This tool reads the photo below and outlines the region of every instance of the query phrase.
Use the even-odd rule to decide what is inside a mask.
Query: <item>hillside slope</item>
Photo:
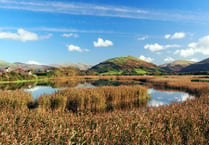
[[[183,72],[208,72],[209,70],[209,58],[207,59],[206,59],[202,61],[195,63],[186,67],[181,70]]]
[[[158,74],[162,72],[163,72],[159,67],[151,63],[149,63],[139,59],[132,56],[128,56],[124,57],[120,57],[109,59],[105,61],[100,63],[97,65],[93,66],[90,70],[100,74],[115,75],[135,75],[140,74],[138,75],[149,74]]]
[[[20,68],[24,70],[30,70],[41,71],[49,69],[52,69],[53,67],[47,65],[43,65],[29,64],[17,62],[13,64],[17,67],[15,68]]]
[[[73,63],[69,62],[67,63],[59,63],[51,64],[50,66],[58,68],[63,67],[74,67],[80,70],[87,70],[93,66],[81,63]]]
[[[8,67],[10,64],[10,63],[0,60],[0,68]]]
[[[190,65],[196,63],[193,61],[181,60],[177,60],[170,63],[168,63],[161,65],[160,64],[160,68],[169,72],[178,72],[182,70],[184,68]]]

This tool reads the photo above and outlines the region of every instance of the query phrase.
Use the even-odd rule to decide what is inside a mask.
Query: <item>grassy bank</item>
[[[21,83],[34,82],[43,81],[47,81],[51,79],[49,78],[37,78],[33,79],[27,80],[22,80],[8,81],[0,81],[0,84],[4,84],[15,83]]]

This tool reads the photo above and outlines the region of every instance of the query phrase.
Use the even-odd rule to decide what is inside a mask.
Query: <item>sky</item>
[[[0,59],[9,62],[22,62],[32,64],[49,64],[67,62],[78,62],[93,65],[110,58],[131,55],[146,61],[154,63],[158,65],[170,62],[178,59],[182,59],[196,61],[200,61],[209,57],[209,0],[177,0],[173,1],[163,0],[72,0],[18,0],[0,0]]]

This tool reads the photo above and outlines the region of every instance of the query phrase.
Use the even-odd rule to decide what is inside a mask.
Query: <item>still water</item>
[[[60,90],[62,90],[62,88],[53,88],[50,86],[35,86],[35,87],[28,89],[24,89],[25,92],[31,92],[34,99],[36,99],[42,95],[47,94],[52,94]]]
[[[173,102],[181,102],[185,101],[189,99],[191,99],[195,98],[187,93],[183,92],[173,91],[157,90],[153,88],[149,88],[148,90],[148,94],[152,97],[150,98],[152,99],[148,100],[148,106],[151,107],[158,107],[158,106],[171,104]],[[50,86],[49,86],[38,85],[31,88],[24,89],[25,92],[31,92],[34,99],[36,99],[40,96],[44,94],[52,94],[56,92],[57,91],[65,89],[63,88],[54,88]],[[79,83],[73,87],[76,88],[92,88],[97,86],[93,85],[95,83],[90,83],[84,82],[83,83]]]
[[[152,95],[151,96],[151,98],[148,102],[148,105],[151,107],[158,107],[158,106],[171,104],[173,102],[181,102],[185,101],[189,99],[193,99],[195,97],[193,96],[192,96],[187,93],[174,91],[170,92],[166,91],[162,91],[156,90],[152,88],[151,88],[149,89],[148,90],[148,94]]]

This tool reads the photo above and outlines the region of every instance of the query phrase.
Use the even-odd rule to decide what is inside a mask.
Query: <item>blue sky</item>
[[[131,55],[139,58],[159,65],[165,63],[178,59],[182,59],[199,61],[209,57],[209,12],[208,10],[209,4],[208,0],[177,0],[173,1],[163,0],[95,0],[76,0],[72,1],[68,0],[44,0],[40,1],[34,0],[25,1],[21,0],[0,0],[0,60],[11,62],[20,62],[31,63],[50,64],[60,62],[79,62],[93,65],[110,58],[115,57]]]

